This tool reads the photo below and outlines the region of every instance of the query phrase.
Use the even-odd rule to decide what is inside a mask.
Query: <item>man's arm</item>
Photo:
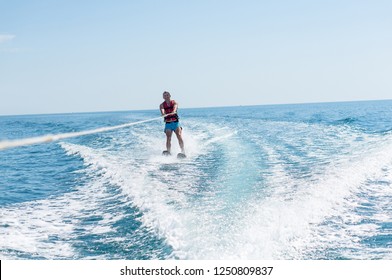
[[[175,101],[174,100],[173,109],[173,113],[177,113],[178,105],[179,104]]]
[[[160,104],[160,108],[159,106],[161,113],[161,115],[164,115],[165,113],[164,108],[162,104]]]

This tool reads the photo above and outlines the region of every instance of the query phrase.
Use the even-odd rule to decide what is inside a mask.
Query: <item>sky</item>
[[[392,99],[392,0],[335,0],[325,1],[303,0],[236,0],[153,1],[149,0],[83,0],[0,0],[0,115],[136,110],[157,109],[162,100],[162,93],[167,89],[182,108],[344,101]]]

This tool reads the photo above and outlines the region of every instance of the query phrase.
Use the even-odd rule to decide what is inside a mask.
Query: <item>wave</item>
[[[345,118],[339,119],[332,122],[332,124],[351,124],[355,123],[359,121],[357,118],[351,117],[347,117]]]
[[[390,234],[387,224],[391,222],[389,203],[391,195],[392,175],[392,138],[388,135],[370,135],[339,126],[284,122],[255,122],[251,125],[230,123],[208,124],[187,123],[184,135],[188,157],[184,160],[161,156],[164,134],[157,132],[156,127],[142,127],[129,131],[120,131],[108,138],[101,138],[106,143],[60,143],[68,157],[79,157],[84,161],[83,175],[89,179],[71,192],[45,199],[0,208],[3,225],[0,229],[1,252],[8,258],[79,259],[87,258],[110,259],[116,258],[147,259],[335,259],[343,258],[360,259],[374,258],[371,240]],[[377,258],[390,258],[392,254],[389,244],[377,247]],[[174,137],[173,151],[179,148]]]
[[[121,166],[115,165],[116,175],[110,172],[111,182],[117,181],[122,190],[142,213],[140,220],[142,224],[167,242],[173,250],[167,258],[194,259],[289,259],[328,258],[319,252],[320,248],[331,251],[337,244],[346,246],[347,250],[343,252],[335,252],[336,257],[367,258],[366,251],[359,241],[375,235],[378,227],[377,223],[352,223],[364,216],[355,213],[359,192],[377,187],[367,182],[372,178],[382,178],[384,169],[391,165],[392,146],[386,140],[382,146],[365,144],[366,150],[359,152],[346,154],[329,163],[324,171],[314,175],[313,179],[295,177],[286,168],[286,160],[269,166],[270,176],[259,179],[259,165],[254,156],[256,151],[253,147],[245,145],[229,128],[217,135],[200,134],[195,142],[199,147],[204,145],[205,154],[194,152],[186,163],[153,155],[147,160],[137,166],[140,176],[135,177],[136,171],[127,170],[132,174],[132,179],[119,179],[119,174],[123,174]],[[269,143],[265,143],[258,148],[261,153],[270,156],[265,162],[273,162],[281,152]],[[203,169],[203,165],[213,166],[213,162],[218,164],[217,170]],[[91,163],[87,156],[83,156],[84,160]],[[143,135],[140,141],[146,143]],[[332,233],[335,238],[327,238]],[[151,149],[154,142],[150,139]],[[198,189],[204,185],[203,191]],[[338,220],[343,224],[335,224]],[[386,221],[381,219],[378,223]]]
[[[254,259],[264,258],[283,259],[309,259],[352,258],[365,259],[372,258],[373,255],[363,240],[372,236],[377,236],[380,226],[391,221],[389,211],[390,207],[373,209],[378,214],[357,212],[359,205],[367,202],[366,198],[376,191],[380,194],[380,200],[385,201],[381,204],[386,206],[391,191],[378,183],[381,179],[388,186],[392,186],[392,178],[390,172],[392,168],[392,150],[391,137],[366,144],[366,149],[356,153],[340,154],[336,161],[331,161],[323,172],[314,174],[313,178],[295,178],[285,167],[285,162],[275,162],[280,152],[270,145],[263,143],[262,148],[268,148],[269,160],[275,163],[273,172],[274,176],[270,176],[268,184],[274,191],[268,199],[253,201],[244,217],[244,231],[240,234],[245,242],[238,242],[238,250],[251,240],[251,249],[244,257]],[[379,258],[390,258],[392,254],[390,248],[378,248]],[[368,217],[371,222],[364,222],[364,217]]]

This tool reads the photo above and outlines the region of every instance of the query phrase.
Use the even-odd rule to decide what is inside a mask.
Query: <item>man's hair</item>
[[[170,95],[171,95],[170,92],[166,91],[164,91],[163,94],[167,94],[166,93]]]

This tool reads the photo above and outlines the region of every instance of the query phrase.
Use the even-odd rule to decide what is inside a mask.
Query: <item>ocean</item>
[[[159,260],[169,259],[200,260],[250,260],[261,259],[284,260],[355,260],[392,259],[392,100],[376,101],[252,106],[188,109],[179,109],[187,158],[165,157],[161,155],[165,147],[164,121],[157,120],[125,128],[43,144],[0,150],[0,259],[47,259],[70,260],[98,259]],[[159,110],[8,116],[0,116],[0,140],[19,139],[44,135],[80,131],[144,120],[159,117]],[[174,154],[180,151],[177,140],[173,134],[172,149]]]

